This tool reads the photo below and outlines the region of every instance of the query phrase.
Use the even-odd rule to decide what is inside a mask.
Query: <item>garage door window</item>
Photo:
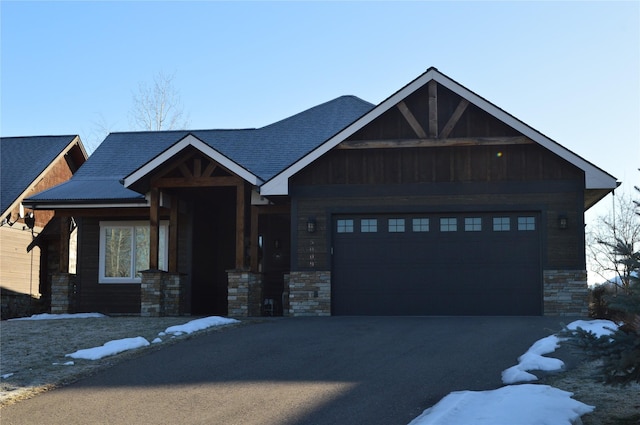
[[[337,221],[337,233],[353,233],[354,229],[354,220],[350,219],[340,219],[338,220]]]
[[[481,231],[482,229],[482,219],[479,217],[472,217],[470,218],[465,218],[465,231],[469,232],[470,231]]]
[[[521,231],[534,231],[535,229],[535,217],[528,216],[526,217],[518,217],[518,230]]]
[[[398,233],[405,232],[405,220],[403,219],[389,219],[388,222],[388,232],[391,233]]]
[[[494,217],[493,220],[493,230],[496,231],[509,231],[510,229],[510,218],[508,217]]]
[[[364,233],[373,233],[377,232],[377,219],[362,219],[361,222],[361,232]]]
[[[456,232],[457,230],[457,219],[455,218],[441,218],[440,221],[440,231],[443,232]]]
[[[412,219],[412,228],[413,232],[428,232],[429,230],[429,219],[427,218],[416,218]]]

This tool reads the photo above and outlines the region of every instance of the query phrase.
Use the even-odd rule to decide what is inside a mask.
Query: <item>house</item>
[[[267,314],[310,315],[531,315],[586,314],[584,212],[618,186],[615,178],[432,67],[376,106],[352,96],[340,97],[273,124],[256,129],[112,133],[70,181],[31,197],[25,204],[37,210],[55,210],[57,216],[73,216],[79,227],[78,244],[77,293],[61,309],[142,315],[213,314],[240,316]],[[63,293],[71,277],[60,272],[58,285]]]
[[[2,295],[2,318],[30,313],[24,309],[38,303],[34,301],[42,298],[43,304],[47,305],[50,286],[50,272],[59,270],[59,254],[60,224],[58,220],[51,222],[53,211],[39,211],[37,214],[25,208],[22,203],[25,198],[68,180],[87,158],[87,154],[79,137],[75,135],[62,136],[12,137],[0,138],[1,185],[0,200],[0,288]]]

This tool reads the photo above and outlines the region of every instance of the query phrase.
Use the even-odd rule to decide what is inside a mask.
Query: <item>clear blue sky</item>
[[[112,131],[130,131],[128,116],[139,82],[151,83],[156,72],[175,73],[175,82],[193,129],[260,127],[346,93],[377,104],[432,66],[625,182],[621,189],[640,184],[640,102],[640,2],[70,2],[0,2],[1,21],[1,87],[0,133],[4,136],[59,134],[79,134],[91,151],[98,143],[99,125],[105,125]]]

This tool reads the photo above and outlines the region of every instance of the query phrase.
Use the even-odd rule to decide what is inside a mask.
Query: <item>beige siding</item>
[[[27,254],[26,248],[32,241],[31,231],[22,230],[22,223],[16,223],[16,227],[12,227],[4,226],[0,227],[0,286],[4,289],[24,294],[31,294],[35,296],[39,296],[40,249],[37,247]]]

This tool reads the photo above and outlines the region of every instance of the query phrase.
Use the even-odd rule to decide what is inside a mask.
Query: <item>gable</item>
[[[290,178],[337,146],[357,148],[430,147],[535,143],[584,172],[585,186],[587,190],[605,189],[605,193],[616,187],[616,179],[595,166],[439,72],[434,67],[429,70],[388,98],[368,113],[264,184],[260,189],[263,196],[288,194]]]

